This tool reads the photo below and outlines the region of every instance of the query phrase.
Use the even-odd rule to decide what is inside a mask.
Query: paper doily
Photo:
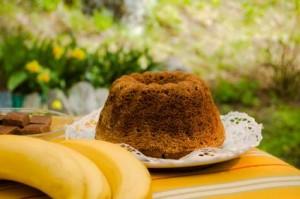
[[[170,168],[185,167],[205,165],[221,162],[235,158],[250,149],[259,145],[259,144],[262,139],[261,130],[262,132],[262,125],[257,123],[254,118],[251,117],[245,113],[237,112],[229,112],[228,114],[220,116],[225,129],[225,140],[223,146],[218,148],[204,148],[196,150],[185,156],[177,160],[171,159],[166,159],[154,158],[146,156],[136,149],[124,143],[119,144],[131,152],[149,168]],[[99,117],[100,111],[95,111],[90,114],[73,123],[66,128],[66,139],[95,139],[95,129]]]

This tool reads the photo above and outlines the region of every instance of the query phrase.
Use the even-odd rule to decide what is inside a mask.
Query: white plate
[[[141,152],[126,144],[122,143],[121,146],[127,149],[131,152],[149,168],[175,168],[199,166],[212,164],[222,162],[236,158],[250,149],[259,145],[259,144],[262,139],[261,131],[262,129],[262,125],[257,123],[254,119],[245,113],[235,112],[231,112],[220,117],[224,126],[226,135],[223,146],[219,148],[204,148],[196,150],[185,156],[177,160],[171,159],[166,159],[154,158],[143,155]],[[73,123],[66,128],[66,139],[95,139],[95,128],[99,117],[100,111],[95,111],[90,114]]]

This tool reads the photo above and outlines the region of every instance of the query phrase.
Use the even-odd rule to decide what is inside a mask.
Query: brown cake
[[[220,116],[211,96],[210,91],[204,82],[194,75],[181,72],[148,72],[141,74],[133,74],[123,76],[114,82],[110,90],[109,96],[102,111],[97,125],[96,134],[96,138],[116,143],[127,143],[149,156],[163,158],[177,159],[187,154],[196,149],[204,147],[217,147],[223,144],[224,138],[224,129],[220,120]]]

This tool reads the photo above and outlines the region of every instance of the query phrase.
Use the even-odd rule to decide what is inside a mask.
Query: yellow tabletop
[[[257,149],[252,149],[238,158],[226,162],[203,167],[166,170],[150,170],[153,181],[153,198],[160,199],[184,199],[207,198],[220,198],[224,199],[247,198],[270,198],[274,199],[281,198],[287,199],[300,198],[300,171],[281,160],[267,153]],[[27,186],[11,182],[4,181],[0,181],[0,199],[29,199],[48,198],[40,192]]]
[[[152,172],[153,184],[153,197],[159,199],[176,198],[180,199],[205,198],[244,198],[242,199],[251,198],[283,198],[287,199],[292,198],[300,198],[300,171],[292,166],[277,158],[257,149],[252,149],[239,158],[222,163],[209,166],[205,168],[191,168],[190,170],[174,171],[157,171]]]

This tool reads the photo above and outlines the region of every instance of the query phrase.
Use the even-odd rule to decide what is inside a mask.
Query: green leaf
[[[22,71],[23,72],[17,72],[10,77],[8,81],[8,88],[10,91],[14,91],[20,84],[24,82],[27,78],[28,77],[26,73]]]
[[[101,30],[105,30],[109,28],[113,25],[113,16],[111,12],[105,9],[100,10],[102,11],[98,11],[93,14],[93,18],[95,26]]]

